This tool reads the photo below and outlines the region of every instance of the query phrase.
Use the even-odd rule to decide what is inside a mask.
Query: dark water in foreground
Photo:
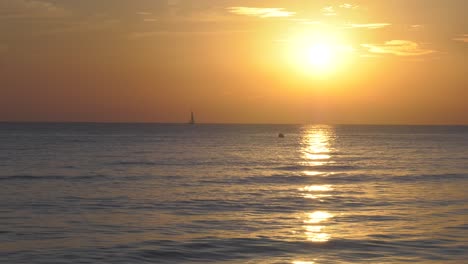
[[[292,263],[296,264],[351,263],[468,263],[468,127],[430,126],[333,126],[224,125],[89,124],[0,124],[0,263]],[[283,132],[287,137],[279,140],[277,132]]]

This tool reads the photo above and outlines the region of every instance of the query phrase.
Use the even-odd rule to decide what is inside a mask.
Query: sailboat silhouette
[[[193,111],[191,111],[191,117],[189,123],[189,124],[194,125],[195,124],[195,120]]]

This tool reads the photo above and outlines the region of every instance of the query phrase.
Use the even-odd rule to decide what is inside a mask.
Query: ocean
[[[0,123],[0,263],[279,263],[302,264],[348,263],[468,263],[468,126],[250,125],[116,124],[81,123]]]

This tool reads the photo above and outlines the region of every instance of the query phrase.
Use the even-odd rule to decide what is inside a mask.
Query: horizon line
[[[468,126],[468,123],[464,124],[463,123],[457,124],[445,123],[323,123],[319,122],[315,123],[256,123],[250,122],[242,123],[234,122],[230,123],[216,122],[199,122],[194,125],[297,125],[317,125],[340,126],[406,126]],[[14,124],[149,124],[172,125],[191,125],[186,122],[161,122],[153,121],[155,122],[135,121],[4,121],[0,120],[0,124],[7,124],[5,123]]]

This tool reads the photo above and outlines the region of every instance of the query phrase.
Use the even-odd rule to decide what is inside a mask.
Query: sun
[[[348,41],[338,33],[322,31],[300,31],[297,33],[285,38],[285,51],[284,55],[287,62],[288,67],[295,72],[308,76],[322,78],[327,78],[343,72],[347,65],[349,65],[352,59],[354,51],[353,47],[347,44]]]
[[[300,70],[306,72],[304,73],[311,74],[317,76],[327,76],[337,70],[341,63],[341,59],[343,58],[342,53],[339,47],[335,44],[331,42],[321,41],[316,41],[312,42],[303,43],[300,49],[297,50],[296,60],[297,66]]]
[[[333,48],[329,45],[322,43],[317,43],[319,44],[315,44],[305,50],[305,59],[307,64],[309,64],[317,70],[325,70],[332,66],[334,57],[334,53]]]

